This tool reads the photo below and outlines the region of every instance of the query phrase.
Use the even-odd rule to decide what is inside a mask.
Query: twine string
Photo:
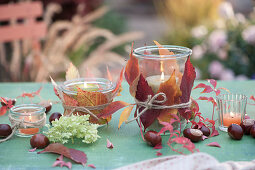
[[[35,128],[39,128],[43,127],[46,123],[46,114],[44,113],[43,117],[37,121],[33,122],[27,121],[23,119],[18,119],[11,116],[11,114],[8,115],[10,121],[12,125],[12,133],[8,136],[5,138],[0,140],[0,143],[4,142],[8,140],[13,136],[16,131],[16,130],[20,129]]]
[[[108,106],[111,103],[107,103],[105,104],[94,106],[70,106],[63,104],[64,109],[71,110],[68,114],[67,116],[69,116],[75,112],[79,112],[78,111],[87,113],[89,114],[98,120],[100,119],[95,115],[95,114],[90,111],[93,110],[101,110]]]
[[[136,99],[135,100],[136,104],[138,107],[138,112],[139,112],[136,117],[130,120],[125,121],[125,123],[129,123],[134,121],[135,120],[136,120],[148,110],[153,109],[174,109],[185,108],[190,107],[191,103],[191,100],[185,103],[176,104],[172,105],[160,105],[167,101],[167,97],[166,97],[165,93],[162,92],[155,94],[153,97],[150,95],[149,94],[147,100],[143,102]],[[158,96],[159,98],[160,96],[164,99],[160,100],[158,100]],[[144,108],[140,113],[139,110],[141,108],[144,107]]]

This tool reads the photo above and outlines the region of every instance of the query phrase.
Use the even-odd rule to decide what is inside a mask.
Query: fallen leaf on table
[[[29,149],[29,152],[33,152],[37,150],[36,146],[35,148],[31,149]]]
[[[118,127],[118,130],[122,124],[122,123],[126,121],[130,115],[130,114],[133,109],[134,105],[132,105],[124,109],[120,116]]]
[[[217,142],[212,142],[206,145],[208,146],[217,147],[221,148],[220,144]]]
[[[65,146],[59,143],[54,143],[50,144],[42,151],[36,153],[39,154],[47,152],[59,154],[64,156],[72,160],[77,163],[84,165],[87,163],[87,156],[84,152],[74,149],[65,147]]]
[[[215,126],[213,126],[212,129],[211,137],[218,136],[219,134],[219,133],[215,128]]]
[[[87,166],[92,168],[95,169],[96,169],[95,165],[93,164],[88,164]]]
[[[80,78],[79,72],[77,68],[71,63],[70,63],[69,67],[66,73],[66,80],[69,80],[76,79]]]
[[[162,156],[162,153],[160,151],[156,151],[156,155],[158,156]]]
[[[204,135],[202,137],[203,142],[205,139],[208,139],[208,137]]]
[[[182,93],[182,96],[181,94],[180,99],[181,103],[185,103],[189,101],[190,99],[191,91],[194,83],[195,77],[196,79],[196,74],[195,69],[190,61],[190,57],[189,56],[185,64],[184,74],[183,74],[181,82],[180,89]],[[189,108],[180,108],[182,109],[178,109],[178,110],[183,117],[187,120],[189,120],[190,119],[192,115],[191,112],[184,112]]]
[[[140,74],[140,78],[138,82],[137,87],[136,96],[135,96],[138,101],[144,102],[148,99],[148,95],[149,95],[153,96],[154,94],[151,87],[150,87],[145,79],[142,74]],[[146,111],[140,116],[141,123],[143,124],[144,130],[144,131],[155,121],[159,114],[160,113],[159,110],[154,109],[150,109]],[[146,109],[144,107],[140,107],[139,110],[139,112],[142,112],[143,109]]]
[[[154,149],[162,149],[162,143],[157,144],[155,147],[154,145]]]
[[[112,143],[107,139],[107,148],[112,149],[114,148],[112,147],[114,147]]]

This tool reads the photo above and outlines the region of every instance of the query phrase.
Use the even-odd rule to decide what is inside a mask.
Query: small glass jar
[[[105,107],[111,102],[112,102],[114,95],[113,91],[115,88],[115,84],[109,80],[108,79],[100,78],[78,78],[80,79],[76,79],[65,81],[60,87],[60,89],[63,93],[64,101],[63,105],[72,106],[83,107],[87,108],[92,107],[96,107],[100,105],[104,105]],[[89,121],[92,123],[100,124],[101,125],[105,124],[111,120],[111,116],[105,119],[101,118],[97,119],[92,116],[91,115]],[[89,93],[86,94],[89,96],[83,96],[86,98],[91,102],[86,103],[82,102],[77,99],[78,89],[78,88]],[[100,109],[95,109],[90,110],[93,114],[97,116],[99,114],[100,114],[104,107],[100,107]],[[64,108],[64,115],[70,115],[73,109]],[[78,113],[79,115],[88,114],[87,112],[81,111],[75,111],[74,115],[75,114]],[[102,93],[105,97],[98,99],[95,98],[101,95]],[[74,103],[70,102],[69,98],[70,99],[75,101]]]
[[[40,133],[41,129],[45,124],[45,118],[46,116],[45,111],[46,111],[45,107],[39,106],[41,105],[31,104],[20,104],[22,105],[18,105],[11,108],[9,113],[10,115],[10,120],[13,127],[15,122],[11,120],[11,119],[19,121],[24,120],[24,126],[28,126],[25,128],[18,128],[15,133],[17,136],[24,137],[30,137],[34,135],[35,134]],[[33,123],[43,120],[41,127],[39,127],[33,124]]]
[[[167,45],[163,45],[159,47],[157,46],[146,46],[138,48],[134,50],[133,55],[138,59],[139,69],[140,72],[146,80],[154,93],[156,94],[160,86],[160,84],[168,80],[175,70],[176,85],[180,88],[181,81],[184,71],[186,59],[192,54],[192,50],[188,48],[179,46]],[[173,123],[174,129],[179,129],[181,126],[181,130],[185,129],[186,124],[186,120],[181,117],[177,109],[169,111],[174,111],[173,113],[178,115],[180,119],[181,125],[177,122]],[[159,131],[162,127],[157,120],[150,126],[146,129],[150,130],[154,130]],[[165,121],[167,122],[171,120],[171,115]],[[180,103],[176,102],[175,105]]]
[[[223,131],[227,132],[228,127],[232,124],[236,124],[240,125],[240,124],[244,118],[246,113],[247,98],[245,95],[241,94],[222,94],[216,97],[216,98],[218,106],[218,112],[219,128],[222,132]]]

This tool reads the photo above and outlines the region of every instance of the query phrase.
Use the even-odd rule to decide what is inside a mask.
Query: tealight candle
[[[236,124],[240,125],[244,117],[246,110],[247,98],[245,95],[239,94],[223,94],[216,97],[217,101],[218,109],[219,116],[218,114],[219,125],[219,129],[223,131],[227,132],[227,128],[232,124]]]
[[[43,121],[42,126],[38,127],[38,126],[33,123],[35,123],[42,120],[45,120],[45,112],[46,110],[44,106],[33,104],[21,104],[23,105],[18,105],[11,108],[10,111],[10,119],[13,126],[15,125],[15,120],[16,122],[21,121],[23,121],[23,126],[27,127],[25,128],[21,128],[19,127],[16,132],[17,137],[18,136],[25,137],[29,137],[35,134],[40,132],[40,128],[46,123],[44,122]]]
[[[235,113],[231,112],[223,115],[223,125],[227,127],[231,125],[232,124],[236,124],[240,125],[241,121],[241,114],[239,113]]]
[[[147,81],[149,86],[151,87],[153,92],[156,93],[157,93],[157,92],[159,88],[161,83],[163,83],[169,79],[170,77],[171,76],[167,75],[165,77],[164,72],[162,72],[161,75],[156,75],[147,77],[146,80]]]

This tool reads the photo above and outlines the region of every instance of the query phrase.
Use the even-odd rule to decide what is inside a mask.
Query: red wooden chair
[[[42,3],[38,1],[34,2],[23,2],[12,4],[0,5],[0,21],[8,21],[10,24],[0,25],[0,61],[1,65],[5,67],[5,69],[9,70],[14,81],[19,79],[20,74],[21,70],[21,62],[22,58],[21,51],[21,46],[20,42],[22,42],[22,46],[28,42],[30,42],[33,51],[40,51],[40,39],[46,36],[46,24],[43,22],[36,22],[36,18],[41,16],[43,12]],[[3,42],[12,42],[13,51],[10,63],[8,63],[4,49]],[[40,63],[40,57],[35,57],[32,62]],[[18,22],[22,20],[24,22]]]

